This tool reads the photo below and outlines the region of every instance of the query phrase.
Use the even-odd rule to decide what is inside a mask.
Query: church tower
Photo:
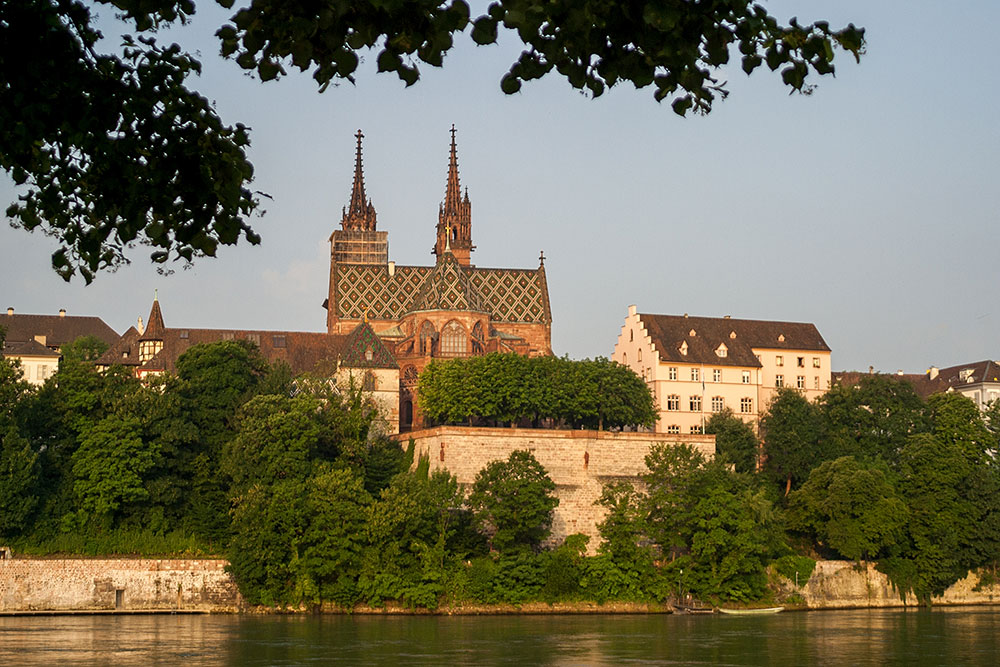
[[[333,259],[338,263],[357,264],[378,264],[385,265],[388,261],[388,249],[387,232],[376,232],[376,212],[372,202],[367,198],[364,183],[362,152],[362,139],[364,135],[359,128],[356,135],[357,141],[355,170],[350,203],[342,212],[342,228],[333,232],[330,239]]]
[[[445,198],[439,208],[439,220],[436,230],[436,242],[432,253],[440,258],[446,250],[450,251],[462,267],[470,267],[471,253],[475,248],[471,236],[471,205],[467,189],[463,198],[460,187],[457,161],[456,128],[452,124],[449,165]]]

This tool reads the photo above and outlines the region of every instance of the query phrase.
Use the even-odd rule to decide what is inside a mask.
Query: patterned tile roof
[[[334,305],[337,316],[344,319],[363,319],[367,311],[369,319],[386,320],[400,320],[408,311],[430,275],[434,272],[435,267],[396,266],[391,276],[387,266],[337,264],[336,269],[336,283],[337,297]],[[552,322],[544,269],[498,269],[477,267],[463,269],[471,285],[481,296],[484,308],[494,322],[542,323]]]
[[[421,289],[407,310],[410,312],[435,310],[488,312],[484,300],[452,253],[445,251],[439,258],[432,274],[426,278]]]
[[[710,363],[716,365],[759,367],[760,363],[755,356],[754,349],[780,349],[826,351],[831,351],[813,324],[803,323],[647,314],[639,314],[640,319],[650,336],[660,356],[660,361],[676,361],[682,363]],[[716,352],[723,343],[727,350],[725,358],[718,356]],[[681,353],[685,343],[687,354]]]
[[[347,334],[340,353],[340,363],[344,366],[350,368],[398,368],[398,364],[392,354],[367,322],[361,322],[351,333]]]

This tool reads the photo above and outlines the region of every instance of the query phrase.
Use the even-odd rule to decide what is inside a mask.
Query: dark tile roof
[[[944,368],[938,370],[938,376],[951,386],[958,388],[960,385],[983,382],[1000,382],[1000,364],[991,360],[986,360]]]
[[[887,374],[878,374],[890,379],[908,383],[912,386],[916,394],[924,400],[931,395],[948,391],[950,385],[939,376],[932,379],[928,373],[920,374],[909,374],[899,373]],[[871,374],[871,372],[848,371],[841,371],[830,374],[833,385],[852,386],[858,383],[865,377]]]
[[[165,329],[166,329],[158,299],[154,299],[148,320],[146,324],[140,340],[162,340]]]
[[[661,361],[675,361],[681,363],[702,363],[716,365],[759,367],[759,363],[752,349],[780,349],[818,351],[830,351],[814,324],[804,323],[648,314],[638,314],[660,356]],[[727,356],[721,358],[716,353],[722,343],[727,347]],[[687,343],[687,355],[681,353],[683,343]]]
[[[99,366],[110,366],[114,365],[135,366],[139,366],[138,342],[141,336],[134,326],[128,329],[118,340],[114,342],[104,354],[95,361],[95,364]]]
[[[0,317],[0,326],[6,330],[6,340],[13,342],[23,342],[34,340],[36,336],[45,336],[47,347],[60,347],[83,336],[92,335],[110,345],[114,344],[119,338],[118,334],[100,318],[91,316],[12,314],[2,313]]]
[[[60,353],[32,339],[29,341],[6,341],[0,350],[3,356],[9,357],[18,356],[38,356],[60,358]]]

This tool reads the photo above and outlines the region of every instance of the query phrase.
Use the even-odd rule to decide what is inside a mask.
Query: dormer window
[[[778,342],[784,342],[785,340],[785,338],[783,334],[780,334],[778,337]]]
[[[682,355],[686,356],[688,351],[688,346],[686,342],[687,341],[683,342],[682,343],[679,349],[679,350]]]
[[[737,335],[735,331],[731,331],[730,336],[729,334],[730,339],[736,339]]]
[[[371,347],[367,347],[365,351],[365,360],[371,362],[373,359],[373,352]]]
[[[691,337],[695,337],[696,335],[696,331],[695,329],[691,329],[689,332],[689,336]]]
[[[716,355],[721,358],[724,358],[728,356],[728,348],[724,344],[720,344],[718,348],[715,351]]]

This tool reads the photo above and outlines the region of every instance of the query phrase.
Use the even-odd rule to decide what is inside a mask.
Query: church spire
[[[342,229],[349,230],[374,231],[376,227],[376,213],[373,205],[368,199],[365,192],[362,153],[362,144],[363,134],[360,128],[356,134],[357,141],[355,170],[351,198],[349,207],[343,210]]]
[[[471,240],[471,205],[467,188],[463,199],[459,176],[455,125],[452,125],[448,172],[445,197],[439,208],[439,220],[436,234],[437,238],[433,253],[440,257],[446,252],[451,252],[462,266],[470,267],[471,253],[475,248]]]

